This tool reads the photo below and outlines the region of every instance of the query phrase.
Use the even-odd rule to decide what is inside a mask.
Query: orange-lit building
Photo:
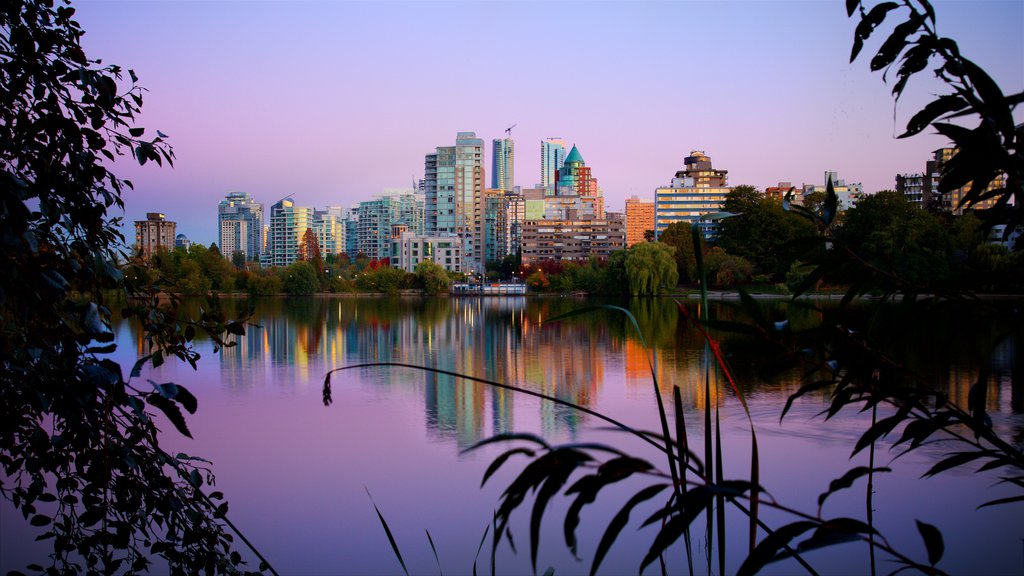
[[[648,231],[653,232],[655,224],[655,205],[653,199],[641,198],[635,196],[626,199],[625,207],[626,221],[626,246],[630,247],[641,242],[645,241],[644,233]]]

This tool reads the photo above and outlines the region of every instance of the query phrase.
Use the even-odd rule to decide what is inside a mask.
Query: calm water
[[[527,431],[542,434],[552,442],[595,441],[613,443],[661,465],[655,452],[587,416],[546,402],[473,383],[405,368],[358,369],[334,375],[334,405],[321,404],[321,384],[328,369],[365,362],[388,361],[420,364],[515,384],[601,411],[638,429],[659,428],[648,356],[622,316],[602,311],[552,324],[540,321],[589,303],[571,299],[454,299],[442,300],[308,299],[258,301],[252,327],[236,346],[215,355],[205,343],[199,371],[171,363],[142,377],[185,384],[199,399],[200,411],[188,421],[195,440],[184,438],[166,425],[168,445],[215,461],[218,488],[229,496],[231,517],[283,574],[393,574],[400,570],[365,490],[369,490],[392,528],[411,572],[436,575],[438,571],[425,532],[431,533],[445,574],[470,574],[478,546],[502,491],[525,461],[512,461],[481,489],[479,480],[501,447],[462,452],[468,446],[499,431]],[[943,454],[939,446],[893,460],[891,452],[880,450],[879,465],[891,465],[895,472],[876,476],[875,523],[895,547],[924,562],[926,556],[913,520],[936,524],[944,533],[947,552],[941,567],[953,573],[1024,573],[1024,528],[1020,504],[975,510],[984,501],[1009,494],[994,475],[974,475],[968,467],[925,480],[918,477]],[[785,400],[800,384],[797,374],[769,383],[759,382],[746,365],[736,365],[755,420],[761,454],[762,482],[777,501],[813,514],[820,493],[847,469],[867,463],[866,454],[848,458],[868,419],[846,412],[826,423],[817,415],[827,404],[822,395],[801,399],[782,423],[778,419]],[[750,428],[734,395],[722,388],[705,397],[703,343],[680,319],[674,304],[665,300],[628,302],[656,350],[656,367],[663,392],[680,386],[692,441],[701,442],[705,402],[721,403],[727,477],[741,478],[749,473]],[[1024,427],[1024,376],[1018,364],[1020,339],[1009,339],[988,360],[993,377],[986,402],[1000,432],[1017,442]],[[27,529],[7,506],[0,508],[0,571],[45,559],[45,548],[30,545]],[[538,568],[554,566],[559,574],[588,572],[589,562],[572,559],[561,538],[565,501],[555,503],[546,515]],[[965,405],[967,390],[977,377],[978,365],[953,357],[929,357],[927,350],[917,359],[934,369],[936,382]],[[639,484],[604,495],[583,515],[580,554],[588,560],[611,516]],[[605,561],[602,573],[635,573],[653,535],[630,524]],[[806,558],[823,573],[867,573],[866,546],[849,544],[807,554]],[[503,543],[498,554],[499,573],[529,573],[527,506],[513,527],[519,555]],[[865,518],[864,481],[827,502],[824,515]],[[128,365],[143,352],[137,329],[124,322],[118,327],[119,359]],[[732,550],[745,548],[746,519],[730,513],[728,525]],[[667,564],[673,573],[685,572],[680,543]],[[782,563],[770,566],[766,573],[799,573],[799,566]],[[479,560],[479,573],[489,572],[489,540]],[[774,526],[787,519],[765,511],[764,519]],[[715,304],[712,313],[729,318],[731,310]],[[702,558],[703,538],[697,536],[694,550]],[[736,571],[740,558],[730,558],[727,571]],[[882,560],[882,573],[895,568]]]

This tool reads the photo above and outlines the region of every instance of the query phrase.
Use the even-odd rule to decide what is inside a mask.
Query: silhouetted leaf
[[[868,39],[874,30],[884,19],[887,13],[899,6],[894,2],[883,2],[873,7],[861,20],[856,27],[853,48],[851,52],[850,62],[852,63],[856,58],[863,46],[863,42]]]
[[[916,525],[924,541],[928,554],[929,562],[933,567],[940,561],[944,553],[944,544],[942,534],[935,526],[916,520]]]
[[[905,405],[895,415],[879,420],[866,431],[858,440],[851,455],[851,457],[870,445],[889,434],[895,427],[906,420],[910,410],[909,406]]]
[[[945,114],[963,109],[969,105],[961,96],[953,94],[954,95],[945,95],[931,102],[913,116],[908,122],[906,131],[898,137],[903,138],[915,135],[919,133],[926,128],[935,120]]]
[[[385,519],[373,499],[368,489],[364,487],[378,516],[380,522],[385,532],[394,553],[402,568],[404,573],[408,576],[409,573],[403,558],[392,533]]]
[[[991,506],[1017,502],[1024,502],[1024,495],[1019,496],[1010,497],[992,500],[978,506],[977,509]]]
[[[737,576],[750,576],[758,573],[766,565],[776,559],[779,551],[787,547],[792,540],[816,526],[815,522],[807,521],[799,521],[778,528],[763,539],[747,557],[737,572]]]
[[[922,477],[930,477],[949,469],[957,467],[986,456],[990,454],[989,450],[972,452],[958,452],[942,460],[930,468]]]
[[[895,27],[893,32],[880,48],[870,63],[870,67],[872,71],[876,71],[886,67],[893,62],[906,46],[909,35],[917,31],[923,22],[922,17],[916,13],[911,13],[908,19]]]
[[[163,412],[178,431],[187,437],[192,438],[190,431],[188,429],[185,419],[176,405],[160,394],[147,394],[146,401]]]
[[[595,552],[590,572],[591,576],[595,574],[611,546],[617,538],[622,529],[628,522],[632,510],[639,504],[652,498],[669,486],[665,484],[656,484],[643,489],[632,497],[626,503],[612,519],[601,539]]]
[[[485,484],[488,479],[512,456],[516,454],[523,454],[531,458],[535,456],[535,452],[529,448],[521,447],[517,447],[507,451],[495,458],[486,470],[481,482],[481,487]]]
[[[847,471],[842,477],[831,481],[828,490],[820,495],[818,499],[819,510],[823,505],[827,498],[837,491],[851,487],[854,481],[870,473],[889,472],[892,470],[887,467],[874,468],[859,466]]]

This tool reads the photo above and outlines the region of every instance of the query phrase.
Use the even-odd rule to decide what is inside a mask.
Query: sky
[[[847,19],[842,0],[762,1],[561,2],[121,1],[85,0],[75,3],[88,56],[135,70],[147,91],[139,125],[168,134],[177,157],[174,168],[136,165],[129,157],[115,164],[116,173],[133,181],[137,190],[126,195],[126,222],[144,218],[146,212],[164,212],[193,242],[216,242],[216,206],[228,191],[246,191],[267,206],[292,193],[297,204],[352,206],[389,188],[409,187],[423,175],[424,155],[453,142],[458,131],[472,131],[485,140],[487,185],[490,181],[491,139],[504,137],[509,125],[516,146],[515,183],[528,188],[540,181],[540,141],[551,136],[576,144],[604,192],[608,209],[622,210],[626,196],[653,197],[656,187],[667,185],[692,149],[705,151],[718,169],[729,170],[729,185],[823,184],[826,170],[849,182],[861,182],[867,192],[894,188],[895,174],[921,172],[932,151],[948,143],[933,133],[897,140],[910,116],[944,89],[925,72],[915,77],[897,105],[880,72],[871,73],[868,62],[889,29],[870,41],[858,61],[848,63],[856,20]],[[963,53],[989,72],[1006,93],[1024,91],[1024,0],[935,1],[939,33],[957,40]]]

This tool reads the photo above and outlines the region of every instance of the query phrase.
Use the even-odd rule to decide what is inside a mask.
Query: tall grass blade
[[[687,481],[687,468],[689,464],[689,445],[685,425],[685,414],[683,408],[680,389],[678,385],[673,385],[673,397],[675,413],[676,435],[676,440],[679,453],[679,457],[682,464],[680,468],[681,471],[680,476],[681,485],[685,486]],[[686,555],[689,576],[693,576],[692,546],[689,525],[684,532]]]
[[[723,494],[719,493],[715,498],[715,505],[717,513],[717,528],[718,548],[719,574],[725,574],[726,541],[725,518],[725,498]],[[720,410],[716,400],[715,419],[715,445],[716,451],[715,474],[715,484],[721,486],[724,481],[724,474],[723,455],[720,422]]]
[[[483,534],[476,553],[473,563],[472,568],[472,572],[473,576],[477,576],[477,564],[480,553],[486,540],[491,528],[491,525],[487,525]],[[492,576],[493,574],[493,566],[492,568]]]
[[[439,575],[443,576],[443,570],[440,563],[438,553],[429,530],[425,530],[430,546],[439,570]]]
[[[876,441],[872,440],[869,453],[869,467],[866,496],[866,516],[868,525],[873,529],[873,489],[873,479],[875,467],[875,445]],[[869,556],[871,576],[877,576],[875,551],[874,531],[868,533]],[[872,428],[877,424],[877,404],[872,407]]]
[[[408,576],[409,573],[405,563],[392,532],[378,507],[375,503],[369,490],[364,485],[364,487],[378,516],[380,522],[386,534],[392,548],[394,554],[402,567],[404,573]]]

